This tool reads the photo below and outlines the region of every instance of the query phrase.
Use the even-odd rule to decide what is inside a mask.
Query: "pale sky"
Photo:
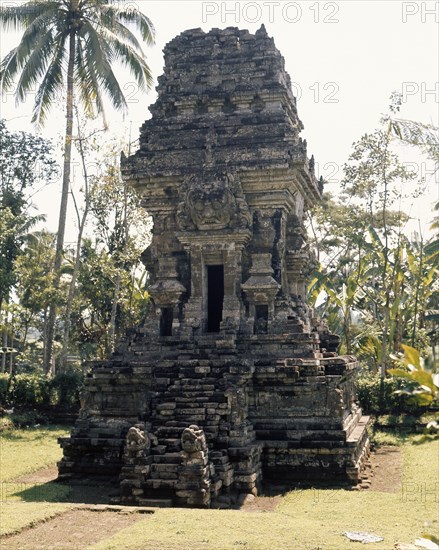
[[[397,0],[339,1],[333,2],[317,1],[284,2],[280,1],[240,2],[162,1],[137,0],[128,4],[136,6],[150,17],[156,29],[156,46],[145,50],[155,81],[163,69],[162,50],[165,44],[184,30],[200,27],[204,30],[234,26],[255,32],[263,22],[284,57],[298,101],[298,113],[305,127],[301,137],[307,139],[309,155],[314,154],[319,175],[330,181],[326,189],[336,192],[342,174],[341,167],[350,154],[352,143],[377,127],[381,115],[387,111],[390,95],[394,90],[404,93],[401,117],[439,125],[439,2],[432,1],[404,2]],[[138,128],[149,115],[148,107],[156,98],[155,92],[144,95],[138,91],[129,75],[121,71],[120,80],[129,98],[129,114],[124,119],[113,111],[107,113],[111,132],[128,137],[131,123],[133,140],[138,137]],[[432,216],[431,204],[439,199],[439,173],[432,177],[433,166],[405,147],[402,151],[404,160],[417,163],[420,175],[426,177],[426,195],[421,201],[407,201],[403,208],[414,216],[413,229],[418,226],[417,218],[421,218],[421,226],[426,228]],[[10,129],[31,131],[30,120],[32,96],[26,104],[17,107],[10,93],[1,99],[1,116],[7,119]],[[41,212],[48,214],[48,227],[55,231],[59,204],[59,186],[54,185],[38,194],[34,199]],[[65,130],[62,112],[54,111],[42,134],[52,138]],[[19,34],[3,33],[0,39],[1,58],[18,43]],[[17,3],[3,0],[2,5]]]

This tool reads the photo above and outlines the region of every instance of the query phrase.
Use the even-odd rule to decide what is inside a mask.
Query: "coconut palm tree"
[[[32,121],[38,126],[44,124],[51,106],[58,101],[60,94],[66,91],[66,120],[63,176],[55,261],[55,272],[59,273],[61,267],[70,179],[71,153],[73,126],[73,109],[75,101],[80,102],[88,115],[93,112],[103,113],[105,96],[117,110],[126,111],[127,104],[124,94],[113,71],[114,64],[120,62],[132,73],[141,90],[145,91],[151,86],[152,78],[141,45],[133,32],[138,32],[147,45],[154,44],[154,28],[149,18],[124,1],[104,0],[32,0],[19,6],[0,7],[0,25],[7,30],[25,28],[20,43],[5,56],[0,65],[0,89],[5,92],[18,80],[15,94],[17,103],[25,100],[26,94],[37,86]],[[56,314],[56,304],[51,309],[48,338],[48,362],[51,358]]]

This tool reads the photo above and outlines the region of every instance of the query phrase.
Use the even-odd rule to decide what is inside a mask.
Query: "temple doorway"
[[[207,332],[219,332],[222,319],[224,292],[224,265],[209,265],[207,268],[207,312],[208,316],[207,323]]]
[[[160,326],[160,336],[172,336],[173,311],[173,307],[166,307],[161,309]]]

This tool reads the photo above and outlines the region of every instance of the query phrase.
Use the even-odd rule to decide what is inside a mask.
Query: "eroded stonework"
[[[257,493],[262,481],[322,480],[357,483],[368,450],[367,421],[357,404],[354,385],[355,357],[337,355],[338,340],[304,302],[307,283],[316,263],[309,248],[303,222],[306,209],[320,200],[323,185],[314,175],[314,159],[308,160],[306,142],[299,137],[302,127],[282,57],[263,27],[254,35],[235,28],[186,31],[166,45],[164,74],[159,78],[158,99],[150,109],[153,116],[142,125],[139,152],[122,162],[122,176],[141,193],[144,207],[154,220],[153,239],[142,258],[150,273],[151,310],[143,326],[125,339],[109,362],[95,363],[88,377],[81,413],[70,438],[60,439],[65,454],[59,466],[61,476],[92,474],[119,475],[123,503],[211,506],[230,492]]]

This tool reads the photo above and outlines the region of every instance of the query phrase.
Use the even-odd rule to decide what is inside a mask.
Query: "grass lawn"
[[[64,486],[52,483],[40,485],[16,482],[19,477],[55,463],[61,458],[62,452],[57,442],[58,437],[68,434],[68,429],[57,426],[8,431],[0,434],[0,534],[15,532],[26,526],[32,525],[36,522],[49,518],[69,508],[69,505],[59,502],[68,498],[69,489]]]
[[[293,491],[286,494],[274,511],[261,511],[177,509],[155,509],[154,514],[140,515],[138,521],[109,538],[103,529],[101,541],[93,546],[93,550],[128,549],[157,550],[284,550],[342,550],[363,547],[342,536],[343,531],[365,531],[385,537],[383,542],[368,544],[369,549],[391,550],[397,542],[412,543],[426,531],[435,534],[439,529],[439,440],[414,446],[409,439],[402,444],[403,460],[403,478],[397,491],[392,493],[365,491],[310,489]],[[62,428],[16,431],[2,439],[2,478],[11,482],[19,476],[45,465],[56,462],[62,455],[55,439],[65,432]],[[1,527],[3,533],[15,531],[68,509],[70,505],[59,501],[69,497],[62,485],[49,483],[34,489],[40,492],[32,496],[32,487],[12,492],[10,498],[4,499],[1,506]],[[99,530],[99,521],[95,511],[84,529],[93,525]],[[29,502],[36,497],[40,502]]]
[[[241,549],[262,550],[274,549],[297,550],[341,550],[362,547],[359,543],[354,543],[340,535],[346,531],[365,531],[385,537],[383,542],[367,544],[369,549],[391,550],[397,542],[412,543],[426,531],[435,534],[439,529],[439,441],[416,445],[407,442],[403,447],[404,459],[404,475],[400,490],[395,493],[388,493],[361,491],[308,489],[288,493],[274,512],[260,513],[239,511],[160,509],[143,520],[94,546],[94,550],[105,550],[125,548],[152,550],[157,548],[194,550],[209,549],[237,550]],[[430,525],[425,528],[426,521]]]
[[[17,430],[11,430],[0,434],[0,481],[5,482],[13,480],[20,476],[37,470],[45,466],[52,465],[62,457],[62,452],[57,442],[57,438],[63,436],[68,435],[69,431],[67,428],[56,426],[46,426],[43,428],[29,428]]]

